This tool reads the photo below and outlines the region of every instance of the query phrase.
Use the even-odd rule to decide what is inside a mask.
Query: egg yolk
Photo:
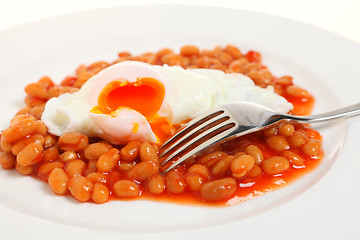
[[[137,111],[146,117],[150,117],[158,112],[162,104],[164,97],[165,93],[165,89],[162,83],[155,79],[151,78],[142,78],[137,81],[130,83],[126,81],[123,82],[119,81],[114,81],[108,84],[101,92],[98,100],[98,104],[99,110],[106,114],[110,114],[111,112],[115,111],[120,107],[127,107]]]
[[[143,115],[148,121],[160,144],[174,132],[174,129],[166,118],[162,118],[156,115],[160,109],[165,95],[165,89],[163,84],[157,80],[152,78],[140,78],[135,82],[130,83],[127,81],[114,81],[105,86],[98,98],[98,106],[94,107],[90,112],[112,115],[117,109],[125,107],[136,111]]]

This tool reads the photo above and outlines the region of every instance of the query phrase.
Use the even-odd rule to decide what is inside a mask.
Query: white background
[[[258,12],[279,16],[305,23],[324,29],[342,36],[360,44],[360,0],[303,0],[299,1],[283,0],[218,0],[212,3],[208,0],[188,0],[176,1],[154,0],[150,1],[142,0],[108,0],[104,1],[96,0],[63,0],[59,1],[43,0],[0,0],[0,31],[23,24],[44,19],[55,16],[81,11],[125,5],[156,4],[160,4],[164,3],[169,4],[192,4],[229,7]],[[93,239],[97,238],[95,231],[73,228],[69,227],[67,231],[62,230],[63,225],[55,223],[51,225],[47,224],[47,229],[33,229],[30,223],[36,223],[40,225],[46,221],[19,214],[16,222],[9,227],[6,232],[10,231],[14,233],[14,239],[24,238],[51,239],[72,239],[69,234],[74,234],[79,240],[86,235],[86,239]],[[155,237],[158,239],[178,239],[191,238],[191,234],[197,233],[192,231],[186,232],[176,233],[176,236],[169,236],[165,234],[153,235],[143,235],[143,239],[151,239]],[[227,236],[221,236],[217,235],[217,228],[209,228],[205,230],[214,237],[218,238],[235,239],[242,239],[241,232],[229,232]],[[107,233],[103,232],[103,239],[132,239],[135,237],[130,234],[125,234],[121,237],[113,233]],[[4,210],[0,214],[3,217],[9,216],[13,214],[12,210]],[[230,230],[237,229],[236,223],[227,225],[226,229]],[[0,225],[0,238],[5,239],[1,233],[5,230]],[[349,219],[333,219],[340,223]],[[283,229],[279,226],[280,235],[284,236],[281,232]],[[329,218],[335,217],[329,211]],[[256,237],[256,231],[253,236]],[[251,222],[256,225],[255,221]]]
[[[208,0],[116,0],[56,0],[0,0],[0,31],[14,26],[43,19],[54,16],[81,11],[102,8],[126,5],[155,4],[192,4],[229,7],[275,15],[313,25],[335,33],[352,40],[360,44],[360,0],[219,0],[214,1]]]

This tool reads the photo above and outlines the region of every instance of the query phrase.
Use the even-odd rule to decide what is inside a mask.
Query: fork
[[[360,114],[360,103],[356,104],[333,111],[321,114],[309,116],[298,116],[278,113],[270,109],[258,104],[249,102],[236,102],[217,107],[190,121],[184,126],[174,135],[161,146],[159,156],[165,169],[161,172],[165,173],[183,164],[194,157],[200,154],[204,149],[214,145],[223,143],[234,138],[258,131],[271,126],[281,121],[296,121],[302,123],[313,123],[331,120]]]

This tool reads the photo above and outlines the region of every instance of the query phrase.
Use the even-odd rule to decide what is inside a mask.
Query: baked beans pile
[[[195,46],[187,45],[180,48],[180,53],[176,53],[170,49],[163,49],[155,53],[150,52],[139,55],[133,55],[128,52],[120,52],[114,62],[99,61],[87,66],[80,65],[73,76],[67,76],[60,84],[56,84],[47,76],[41,78],[36,82],[26,86],[25,108],[21,109],[11,121],[9,127],[1,132],[0,165],[5,169],[14,169],[21,174],[34,176],[48,183],[53,192],[59,195],[71,195],[80,202],[104,203],[112,199],[128,200],[140,198],[211,204],[225,204],[235,197],[246,197],[264,193],[292,180],[318,164],[323,155],[321,134],[305,125],[285,123],[231,141],[208,150],[205,154],[166,174],[162,174],[159,169],[161,161],[158,157],[159,146],[145,142],[132,141],[124,145],[115,145],[98,138],[90,138],[82,134],[74,132],[66,133],[59,137],[48,133],[47,127],[40,119],[46,103],[49,99],[67,92],[75,92],[93,75],[112,64],[122,61],[133,60],[159,65],[177,65],[187,68],[203,68],[218,69],[228,73],[233,72],[242,73],[250,77],[258,86],[265,87],[272,86],[275,92],[289,100],[294,106],[293,114],[303,115],[311,112],[314,101],[313,96],[307,91],[293,84],[293,79],[289,76],[275,77],[261,61],[261,55],[253,50],[243,54],[236,46],[215,47],[211,50],[202,50]]]

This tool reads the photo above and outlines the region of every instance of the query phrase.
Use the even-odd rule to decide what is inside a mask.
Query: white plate
[[[105,9],[62,16],[14,28],[0,33],[0,80],[2,116],[0,126],[4,130],[13,114],[22,106],[23,89],[26,84],[35,81],[43,75],[48,75],[58,82],[67,74],[71,74],[80,63],[90,63],[97,60],[114,60],[118,52],[126,50],[136,53],[155,51],[164,47],[176,49],[185,44],[194,44],[206,49],[230,43],[239,46],[244,52],[252,48],[262,53],[264,62],[276,76],[287,74],[294,76],[296,83],[311,91],[317,98],[315,113],[326,111],[358,101],[359,83],[352,81],[360,68],[360,47],[352,42],[318,29],[287,20],[271,16],[231,9],[207,7],[171,6],[136,6]],[[356,222],[360,220],[360,209],[357,203],[360,199],[359,180],[359,163],[350,151],[355,145],[355,138],[360,128],[351,125],[352,132],[347,136],[348,124],[342,121],[327,127],[318,127],[324,139],[325,158],[317,169],[294,183],[282,189],[232,207],[222,208],[194,207],[143,201],[120,202],[116,201],[101,205],[81,204],[70,198],[55,196],[44,183],[28,177],[21,176],[12,171],[0,170],[0,208],[9,211],[7,217],[0,217],[0,225],[5,226],[21,216],[31,229],[43,229],[48,235],[55,226],[74,234],[90,228],[94,237],[105,232],[137,234],[145,232],[155,233],[179,229],[190,229],[197,234],[211,233],[212,229],[226,233],[230,229],[241,229],[241,236],[271,236],[276,233],[279,238],[295,232],[294,239],[319,233],[323,236],[340,236],[360,237]],[[340,155],[340,161],[333,164],[347,137],[347,150]],[[334,219],[342,218],[337,224]],[[343,194],[352,197],[347,199]],[[187,233],[181,232],[176,236]]]

